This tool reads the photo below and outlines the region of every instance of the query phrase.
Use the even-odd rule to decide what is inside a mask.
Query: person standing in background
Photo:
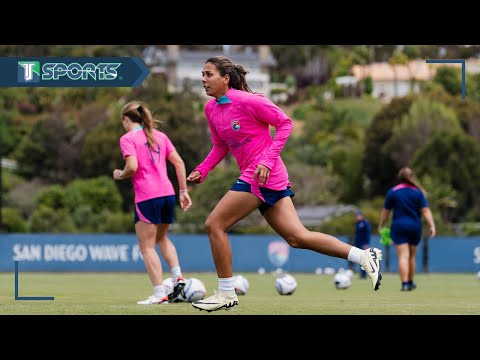
[[[398,265],[399,273],[402,285],[400,291],[410,291],[416,289],[417,286],[414,280],[416,269],[416,257],[417,249],[422,237],[422,225],[421,216],[423,215],[429,226],[428,237],[433,238],[436,232],[435,223],[425,195],[426,193],[417,180],[412,169],[408,167],[402,167],[398,174],[398,184],[387,191],[378,226],[379,234],[384,227],[393,209],[393,215],[390,228],[390,236],[395,247],[398,258]]]
[[[149,109],[138,101],[128,102],[122,109],[121,116],[126,133],[120,139],[120,148],[125,161],[124,169],[113,169],[113,179],[118,180],[132,178],[135,195],[134,201],[135,205],[134,216],[135,229],[146,269],[153,287],[154,294],[145,300],[136,302],[141,305],[166,304],[177,301],[178,296],[185,285],[185,281],[182,275],[176,248],[167,235],[170,224],[174,222],[174,214],[176,199],[174,188],[167,174],[167,160],[174,164],[179,186],[179,201],[183,210],[187,211],[192,203],[187,190],[185,164],[166,134],[154,128],[157,120],[153,118]],[[156,243],[171,270],[174,287],[173,293],[167,295],[163,282],[161,261],[155,249]]]
[[[371,226],[369,222],[365,218],[361,210],[355,211],[355,227],[354,246],[355,246],[361,249],[366,249],[370,247],[371,230]],[[360,267],[360,278],[364,279],[367,275],[364,269]]]

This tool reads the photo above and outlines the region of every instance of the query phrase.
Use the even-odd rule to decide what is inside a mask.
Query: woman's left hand
[[[258,175],[258,183],[259,185],[268,184],[270,172],[270,169],[265,166],[259,163],[253,175],[252,180],[256,180],[255,179]]]
[[[180,192],[179,201],[182,208],[184,212],[188,210],[191,207],[192,203],[191,199],[187,191],[184,192]]]
[[[122,176],[123,170],[117,169],[116,168],[113,172],[113,179],[116,180],[123,180]]]

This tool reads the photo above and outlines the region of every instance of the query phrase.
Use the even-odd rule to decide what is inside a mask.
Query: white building
[[[153,46],[147,47],[143,53],[143,57],[145,64],[149,67],[152,74],[164,74],[167,79],[169,91],[176,92],[182,92],[185,86],[189,87],[194,91],[206,97],[202,82],[202,72],[204,63],[208,58],[219,55],[224,55],[231,59],[234,63],[242,65],[247,72],[246,80],[252,91],[262,93],[269,97],[270,95],[270,82],[269,67],[276,65],[276,61],[271,54],[269,45],[259,45],[256,53],[251,47],[246,47],[245,51],[239,52],[233,50],[234,46],[223,46],[223,52],[213,51],[202,51],[182,50],[179,45],[168,45],[166,51]]]

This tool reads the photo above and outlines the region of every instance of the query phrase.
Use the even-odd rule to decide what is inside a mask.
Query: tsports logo
[[[18,75],[18,83],[40,83],[40,61],[18,61],[17,71]]]
[[[42,80],[50,80],[57,81],[63,78],[74,81],[79,80],[114,80],[118,77],[117,69],[122,63],[98,63],[100,64],[87,63],[82,65],[78,63],[47,62],[40,66],[40,61],[18,61],[18,83],[38,83]]]
[[[137,57],[39,57],[32,58],[18,57],[0,57],[0,87],[138,87],[149,74],[149,70],[141,59]]]

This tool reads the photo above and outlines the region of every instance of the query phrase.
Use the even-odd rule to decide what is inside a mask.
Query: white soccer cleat
[[[234,307],[238,305],[238,300],[237,296],[234,291],[232,295],[225,292],[215,291],[214,295],[202,300],[194,301],[192,302],[192,306],[196,308],[201,310],[205,310],[209,312],[218,310],[222,309],[229,310]]]
[[[378,290],[381,284],[382,275],[380,271],[380,262],[382,259],[382,251],[376,248],[370,248],[365,250],[361,260],[361,266],[367,273],[371,280],[373,289],[376,291]]]
[[[142,301],[138,301],[137,304],[141,305],[145,305],[164,304],[168,304],[168,296],[166,296],[162,298],[158,298],[157,296],[153,295],[147,299]]]

